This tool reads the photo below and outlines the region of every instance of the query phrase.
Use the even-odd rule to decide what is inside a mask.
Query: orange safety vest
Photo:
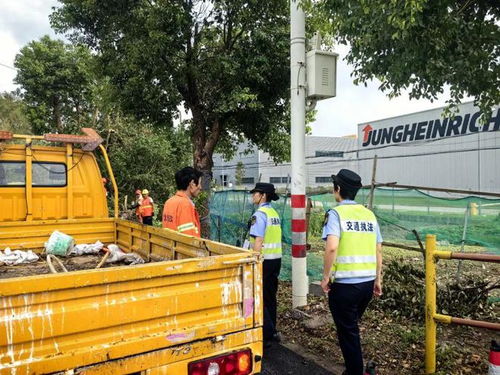
[[[152,199],[148,196],[149,197],[144,198],[141,205],[141,215],[142,217],[146,217],[153,216],[153,213],[154,211]]]
[[[135,210],[136,215],[139,219],[141,216],[141,205],[143,201],[143,199],[142,197],[136,200],[136,204],[138,204]]]
[[[162,224],[163,228],[171,229],[179,232],[185,234],[197,237],[201,237],[201,228],[199,216],[191,199],[182,191],[178,191],[174,196],[167,200],[164,207],[162,219]]]

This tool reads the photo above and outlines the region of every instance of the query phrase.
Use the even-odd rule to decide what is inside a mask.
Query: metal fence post
[[[428,234],[426,237],[426,245],[425,249],[426,253],[425,264],[425,321],[426,319],[425,327],[426,331],[425,336],[425,374],[434,374],[436,370],[436,338],[437,332],[436,328],[437,324],[434,318],[436,311],[436,260],[434,256],[436,249],[436,236]]]

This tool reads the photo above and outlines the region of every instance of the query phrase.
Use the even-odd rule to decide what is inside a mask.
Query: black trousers
[[[329,292],[329,306],[336,326],[339,343],[343,356],[348,375],[363,375],[363,360],[358,323],[369,303],[373,294],[374,280],[368,282],[353,284],[347,284],[333,283]]]
[[[278,278],[281,266],[281,259],[272,259],[270,260],[264,260],[263,265],[263,288],[264,310],[264,323],[263,332],[265,341],[272,339],[273,335],[277,332],[276,328],[277,312],[277,302]]]
[[[146,225],[153,225],[153,217],[151,216],[146,216],[142,218],[143,220],[143,224]]]

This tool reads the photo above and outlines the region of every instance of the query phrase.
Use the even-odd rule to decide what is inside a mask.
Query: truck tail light
[[[252,371],[252,351],[248,349],[247,350],[226,354],[219,356],[194,362],[189,363],[188,368],[188,375],[249,375]]]

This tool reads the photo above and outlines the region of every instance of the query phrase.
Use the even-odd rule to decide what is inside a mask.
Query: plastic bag
[[[64,233],[60,232],[56,230],[51,235],[45,245],[46,252],[49,254],[53,254],[59,256],[66,256],[73,249],[74,245],[74,238]]]
[[[0,251],[0,263],[3,263],[7,265],[11,265],[26,264],[35,262],[39,259],[38,255],[31,250],[26,251],[18,250],[11,251],[8,246],[4,251],[4,252]]]
[[[104,245],[99,241],[97,241],[93,244],[79,244],[74,246],[72,250],[67,254],[69,255],[73,255],[78,256],[90,254],[97,254],[103,249]]]
[[[106,261],[106,263],[114,263],[122,261],[132,265],[135,264],[141,264],[146,262],[136,253],[126,253],[121,250],[118,246],[114,244],[109,244],[108,248],[110,255]]]

